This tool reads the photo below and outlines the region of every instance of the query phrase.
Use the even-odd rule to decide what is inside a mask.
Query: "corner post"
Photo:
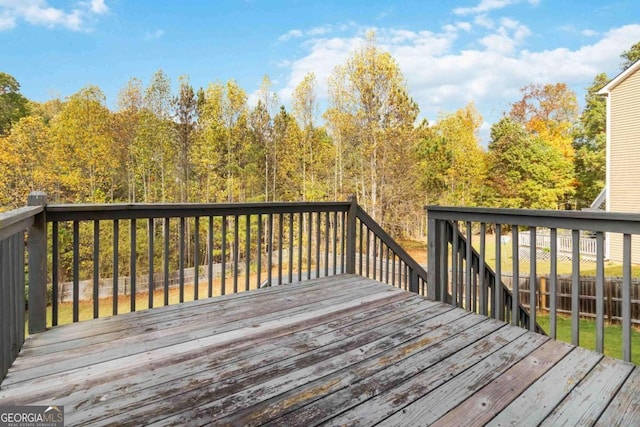
[[[442,237],[439,232],[438,221],[435,219],[428,218],[428,226],[427,230],[428,236],[428,258],[427,281],[427,298],[433,301],[441,301],[440,288],[441,277],[440,274],[440,248],[439,239]]]
[[[47,275],[46,265],[47,253],[47,240],[46,209],[34,216],[34,221],[32,226],[29,230],[27,244],[28,248],[29,282],[29,334],[41,332],[46,330],[46,297]],[[28,197],[28,206],[41,206],[46,207],[47,201],[47,195],[43,192],[32,192]]]
[[[346,247],[346,274],[356,274],[356,219],[358,206],[356,195],[349,196],[350,205],[347,218],[346,240],[347,238]]]

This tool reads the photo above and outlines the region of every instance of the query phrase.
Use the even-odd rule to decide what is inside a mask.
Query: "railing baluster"
[[[337,239],[338,233],[337,235],[338,227],[338,211],[334,211],[334,215],[333,222],[334,223],[333,230],[333,275],[337,275]]]
[[[631,244],[631,234],[623,234],[623,274],[622,297],[622,330],[623,352],[623,359],[629,363],[631,360],[631,270],[631,255],[632,251]]]
[[[155,292],[154,275],[154,223],[155,225],[154,218],[148,218],[148,263],[149,267],[148,276],[148,308],[154,308],[154,292]]]
[[[184,271],[185,265],[185,218],[180,216],[179,225],[179,302],[182,303],[184,302],[184,295],[185,275]]]
[[[208,296],[210,299],[213,295],[213,270],[214,248],[213,244],[214,242],[213,238],[214,234],[214,222],[213,217],[211,214],[208,218],[208,253],[207,257],[208,273]]]
[[[596,351],[600,353],[604,353],[604,234],[601,232],[596,232],[596,252],[597,256],[596,265]]]
[[[284,247],[283,238],[283,213],[279,213],[278,220],[278,282],[277,282],[280,286],[283,282],[282,278],[283,276],[283,271],[282,267],[283,259],[283,245]]]
[[[196,216],[194,219],[194,259],[193,263],[194,267],[194,300],[199,300],[199,268],[200,264],[199,260],[200,242],[200,233],[199,229],[200,221],[200,217]]]
[[[238,292],[238,275],[239,263],[238,259],[239,255],[239,216],[235,214],[234,219],[234,231],[233,254],[233,292],[234,294]]]
[[[373,239],[373,247],[372,251],[373,257],[372,267],[373,271],[373,280],[376,280],[376,276],[377,268],[376,270],[377,264],[377,243],[378,239],[374,234],[372,241]]]
[[[550,231],[550,328],[549,335],[552,339],[556,339],[557,321],[557,229],[553,227]]]
[[[493,295],[494,306],[492,310],[492,317],[500,320],[504,320],[504,304],[502,280],[502,256],[501,247],[502,243],[501,228],[501,224],[495,224],[495,274],[496,276]]]
[[[251,256],[251,217],[248,213],[245,217],[245,223],[246,221],[245,228],[246,228],[245,235],[245,254],[246,258],[245,277],[245,291],[250,291],[250,278]]]
[[[330,226],[330,214],[328,210],[325,214],[325,239],[324,250],[324,275],[326,278],[329,274],[329,248]]]
[[[119,290],[119,233],[119,220],[115,219],[113,223],[113,286],[112,315],[118,315]]]
[[[512,225],[512,276],[513,274],[512,283],[512,304],[510,317],[512,325],[517,326],[520,318],[519,311],[519,304],[520,300],[519,289],[519,232],[517,225]]]
[[[59,290],[59,233],[58,229],[59,223],[55,220],[52,224],[52,326],[58,326],[58,312]],[[115,296],[113,301],[116,301]]]
[[[163,281],[164,287],[163,292],[164,304],[165,306],[169,305],[169,262],[170,230],[170,218],[164,218],[163,233]]]
[[[366,277],[370,277],[370,232],[368,228],[366,228]]]
[[[386,247],[386,255],[385,274],[385,283],[389,284],[389,272],[390,252],[391,252],[389,247],[387,245]]]
[[[347,240],[346,235],[347,237],[347,225],[346,227],[347,219],[347,212],[341,212],[341,222],[340,220],[341,228],[340,236],[341,242],[341,267],[340,272],[345,274],[346,270],[346,261],[347,253],[346,248]],[[354,249],[355,247],[355,235],[354,237]]]
[[[73,291],[73,322],[79,322],[79,250],[80,241],[79,230],[79,221],[73,221]]]
[[[480,297],[479,312],[483,315],[487,315],[487,298],[488,294],[487,285],[485,278],[486,241],[486,225],[483,221],[480,225],[480,244],[479,277]]]
[[[358,274],[362,276],[363,274],[363,241],[364,225],[361,221],[359,224],[359,245],[358,249],[359,255],[359,269]]]
[[[439,287],[440,300],[447,303],[448,283],[448,250],[447,227],[446,221],[438,221],[437,226],[439,229],[438,233],[439,237],[438,241],[440,257],[439,258],[439,267],[440,281],[435,285]],[[418,293],[419,291],[417,288],[417,283],[414,284],[415,288],[411,290],[411,280],[415,278],[410,276],[410,291]]]
[[[302,282],[302,269],[303,247],[303,232],[304,216],[303,212],[299,212],[298,225],[298,258],[297,263],[298,273],[298,282]]]
[[[396,287],[396,254],[394,253],[392,253],[392,276],[391,274],[392,280],[392,286]]]
[[[579,273],[580,275],[580,263],[579,240],[579,230],[574,229],[572,232],[572,241],[573,245],[572,252],[572,290],[571,301],[572,323],[571,327],[572,335],[572,344],[579,345],[579,320],[580,280]]]
[[[98,220],[94,220],[94,226],[93,235],[94,239],[93,246],[93,312],[93,318],[99,318],[99,260],[100,252],[99,248],[100,244],[100,226]]]
[[[137,239],[136,220],[131,218],[130,223],[130,311],[135,313],[136,309],[136,273],[137,275],[136,266],[136,241]]]
[[[268,268],[267,277],[268,277],[267,286],[272,286],[272,280],[273,258],[273,214],[269,212],[268,217],[268,231],[267,242],[268,248],[267,252],[268,256],[267,263]]]
[[[536,266],[537,260],[536,231],[536,227],[530,227],[530,234],[531,243],[530,250],[530,273],[529,296],[529,330],[535,332],[536,330],[536,293],[537,277]]]
[[[257,232],[257,260],[256,258],[257,264],[257,282],[256,287],[258,290],[261,286],[262,260],[262,215],[258,213],[257,218],[257,225],[258,223]]]
[[[451,304],[455,307],[459,307],[458,292],[458,267],[459,269],[458,260],[459,245],[458,232],[458,221],[451,221],[447,226],[451,231],[452,256],[451,299]],[[447,237],[448,235],[448,229],[447,231]]]
[[[471,311],[472,311],[472,301],[471,289],[472,283],[471,272],[473,259],[472,254],[472,223],[468,221],[466,223],[466,247],[465,284],[465,309]],[[442,257],[447,255],[441,254]]]
[[[316,251],[315,255],[316,273],[316,278],[320,277],[321,257],[320,258],[321,250],[321,213],[317,211],[316,216]]]
[[[288,241],[289,245],[288,258],[288,283],[292,284],[293,280],[293,259],[294,237],[294,214],[289,212],[289,237]]]
[[[227,240],[226,236],[227,232],[227,218],[225,214],[221,218],[222,227],[221,228],[221,245],[222,243],[221,252],[221,295],[226,295],[226,262],[227,264],[226,256],[226,252]]]
[[[307,247],[307,280],[311,279],[311,275],[312,269],[311,271],[312,259],[312,231],[313,219],[312,212],[309,212],[308,219],[308,231],[307,240],[308,238]]]

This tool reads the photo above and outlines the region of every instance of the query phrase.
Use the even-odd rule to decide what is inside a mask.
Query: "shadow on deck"
[[[61,326],[28,338],[0,388],[0,405],[64,405],[66,425],[216,424],[223,425],[369,425],[379,423],[386,425],[506,425],[568,424],[640,425],[640,409],[637,392],[640,380],[636,366],[518,328],[355,275],[340,275],[297,283]]]

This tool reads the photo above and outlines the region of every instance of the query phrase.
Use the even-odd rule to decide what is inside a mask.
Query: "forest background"
[[[188,76],[180,77],[175,94],[170,79],[159,69],[146,84],[134,77],[119,92],[116,111],[110,110],[99,86],[86,86],[65,100],[55,99],[39,104],[22,96],[18,80],[0,71],[0,211],[23,206],[30,191],[45,190],[51,203],[193,203],[345,200],[354,193],[363,208],[396,237],[419,237],[425,235],[424,204],[518,208],[577,209],[589,206],[605,184],[605,100],[595,93],[611,79],[603,73],[596,75],[587,91],[584,109],[580,112],[575,94],[563,82],[527,85],[502,118],[492,125],[488,145],[483,148],[477,135],[483,118],[472,102],[454,112],[442,112],[434,123],[419,119],[419,107],[413,100],[396,60],[378,46],[374,32],[329,76],[326,110],[320,111],[318,83],[310,72],[294,90],[290,112],[279,101],[265,75],[256,105],[249,105],[247,92],[234,81],[210,83],[207,88],[192,88]],[[621,53],[621,72],[640,58],[640,41]]]

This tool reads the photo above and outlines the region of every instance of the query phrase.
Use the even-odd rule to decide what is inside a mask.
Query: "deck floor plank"
[[[632,371],[633,365],[616,360],[605,356],[568,395],[540,425],[547,426],[567,425],[571,423],[582,425],[593,425],[601,416],[616,393]]]
[[[338,425],[462,425],[566,424],[637,425],[640,420],[640,372],[631,365],[490,319],[442,304],[356,275],[340,275],[285,285],[60,326],[27,339],[21,353],[0,386],[0,405],[64,405],[66,425],[276,425],[283,426]]]
[[[482,426],[492,419],[496,413],[500,411],[525,390],[534,382],[550,369],[573,349],[570,345],[550,340],[545,343],[511,368],[435,422],[433,426],[444,427],[457,423],[467,426]]]
[[[599,426],[614,426],[623,425],[636,426],[640,425],[640,392],[640,372],[637,366],[629,376],[625,384],[625,388],[619,391],[595,425]]]
[[[603,355],[577,347],[565,357],[505,408],[496,415],[487,425],[495,427],[509,425],[523,425],[527,423],[536,425],[543,421],[568,394],[601,359]]]
[[[229,378],[221,382],[217,376],[201,378],[189,387],[176,388],[170,399],[165,405],[172,405],[172,412],[178,413],[181,408],[189,407],[187,411],[175,415],[166,421],[172,424],[183,424],[191,420],[203,418],[209,420],[224,416],[242,409],[256,400],[268,399],[290,388],[294,388],[324,376],[394,347],[407,340],[437,328],[459,317],[450,306],[440,305],[432,308],[429,312],[415,318],[414,322],[422,320],[418,323],[405,322],[413,327],[398,332],[399,324],[388,324],[310,352],[252,370],[245,376]],[[155,406],[136,398],[127,409],[125,414],[109,420],[120,425],[126,424],[128,417],[132,416],[146,424],[154,422],[158,416]]]

